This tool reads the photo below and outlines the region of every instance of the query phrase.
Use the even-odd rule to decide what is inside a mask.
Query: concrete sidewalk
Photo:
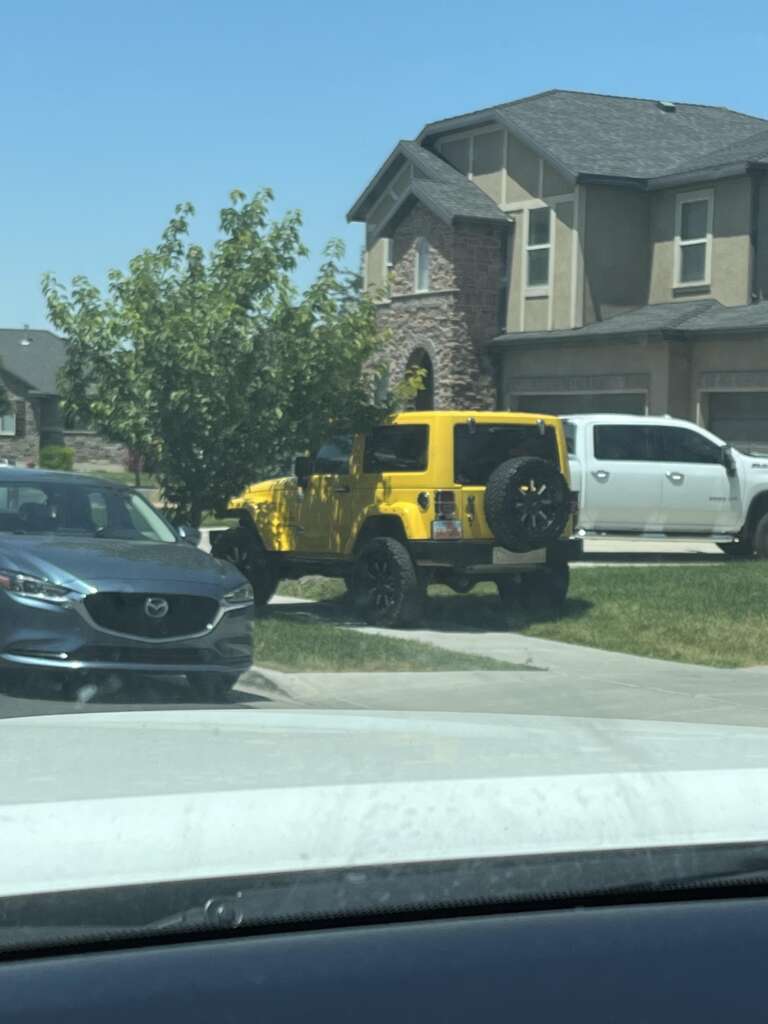
[[[447,650],[487,656],[527,667],[523,670],[422,673],[315,673],[287,674],[256,668],[238,684],[240,689],[260,695],[274,694],[305,706],[405,710],[475,711],[701,722],[768,726],[768,668],[719,669],[658,660],[523,636],[513,632],[490,632],[463,630],[384,630],[358,625],[337,607],[278,596],[274,601],[284,608],[362,632],[433,644]]]

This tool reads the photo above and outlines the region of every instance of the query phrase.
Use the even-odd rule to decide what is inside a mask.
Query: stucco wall
[[[574,255],[573,247],[574,201],[555,205],[555,228],[553,274],[554,289],[552,299],[552,325],[554,329],[572,327],[572,298],[573,276],[572,268]]]
[[[476,135],[474,139],[474,149],[472,173],[474,182],[496,202],[500,204],[502,200],[503,188],[503,178],[504,134],[501,130]]]
[[[583,243],[584,249],[584,299],[583,324],[606,319],[616,314],[648,303],[649,258],[649,199],[645,194],[607,186],[585,186]]]
[[[649,302],[657,303],[691,299],[691,289],[674,287],[674,248],[676,195],[712,188],[714,193],[712,267],[711,287],[707,290],[697,289],[696,294],[708,294],[725,305],[740,305],[749,302],[750,232],[750,181],[744,176],[708,184],[702,183],[691,189],[667,190],[651,193],[651,236],[652,254]]]
[[[758,236],[756,258],[757,262],[756,275],[757,299],[768,299],[768,177],[764,177],[761,181],[759,187],[759,213],[757,226]]]

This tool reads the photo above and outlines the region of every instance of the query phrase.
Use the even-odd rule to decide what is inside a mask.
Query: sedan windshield
[[[18,478],[4,479],[0,485],[0,532],[10,533],[72,535],[106,537],[136,541],[175,542],[177,538],[169,526],[140,495],[127,489],[101,486],[97,482],[71,483],[26,482]]]

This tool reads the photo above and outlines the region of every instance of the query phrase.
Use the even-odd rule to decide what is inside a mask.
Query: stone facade
[[[432,363],[435,408],[494,408],[495,390],[491,369],[482,353],[482,344],[497,332],[501,267],[501,239],[498,230],[487,225],[466,222],[454,228],[448,226],[423,207],[416,205],[401,221],[393,233],[393,260],[389,300],[379,306],[379,323],[390,335],[388,346],[392,381],[401,380],[407,368],[420,353],[427,353]],[[416,292],[416,253],[418,240],[424,238],[429,246],[429,291]]]
[[[128,454],[124,446],[107,441],[95,432],[61,430],[57,399],[51,397],[40,399],[19,394],[20,388],[13,390],[5,383],[16,415],[16,431],[14,436],[0,435],[0,457],[12,460],[18,465],[38,465],[41,444],[60,443],[75,450],[75,468],[86,468],[90,465],[124,466]]]

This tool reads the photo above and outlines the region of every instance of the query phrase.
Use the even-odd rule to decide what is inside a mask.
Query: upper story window
[[[692,193],[685,193],[677,196],[676,205],[675,248],[675,286],[683,287],[709,284],[711,275],[712,228],[714,198],[711,190]]]
[[[394,265],[394,239],[390,237],[385,239],[385,263],[388,270],[392,269]]]
[[[551,211],[549,207],[541,207],[528,210],[527,219],[526,252],[526,285],[529,293],[537,291],[543,293],[547,291],[550,281],[551,219]]]
[[[425,292],[429,290],[430,286],[430,251],[428,241],[424,238],[419,238],[416,243],[415,287],[415,291],[420,292]]]

